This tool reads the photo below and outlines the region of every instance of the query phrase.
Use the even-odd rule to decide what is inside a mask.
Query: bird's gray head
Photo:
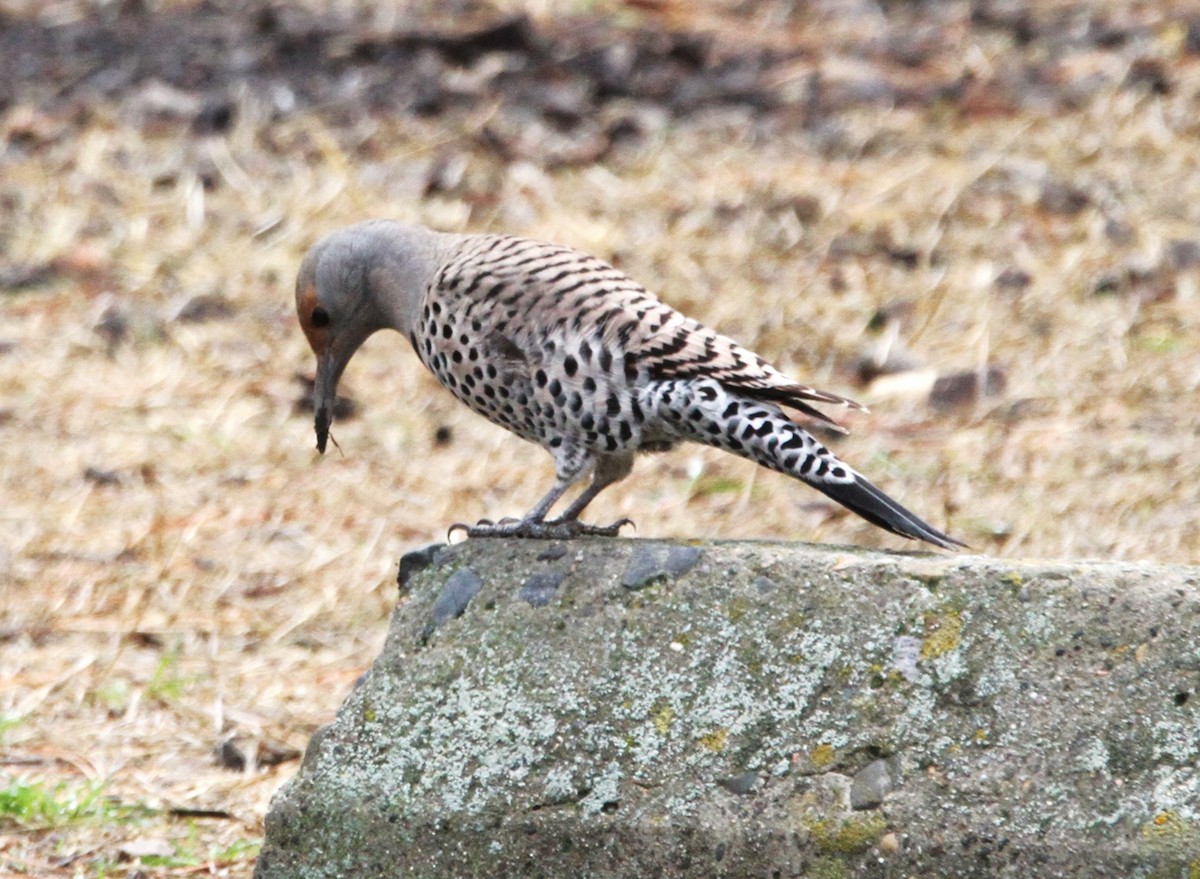
[[[332,232],[313,245],[301,264],[296,285],[296,305],[299,323],[318,360],[314,395],[315,423],[318,451],[325,452],[338,381],[353,355],[369,336],[380,329],[393,328],[407,335],[424,294],[435,275],[443,253],[453,236],[418,227],[377,219]]]

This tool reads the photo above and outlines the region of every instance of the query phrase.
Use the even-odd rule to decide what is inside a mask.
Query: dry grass
[[[268,799],[297,763],[235,772],[215,764],[213,745],[232,734],[248,747],[302,749],[379,649],[393,599],[395,560],[407,549],[444,538],[447,522],[526,510],[552,475],[548,457],[458,408],[393,335],[372,338],[343,383],[364,414],[335,428],[343,453],[316,457],[310,416],[293,409],[312,359],[291,315],[291,285],[302,250],[324,231],[373,215],[418,220],[449,229],[501,230],[570,243],[613,260],[673,303],[752,346],[801,378],[872,405],[836,449],[890,491],[982,552],[1008,557],[1113,558],[1184,562],[1199,559],[1200,311],[1197,267],[1169,265],[1170,241],[1200,238],[1200,66],[1169,21],[1156,20],[1143,51],[1166,60],[1174,84],[1167,95],[1110,84],[1068,111],[969,114],[947,106],[849,109],[823,134],[733,106],[683,118],[647,117],[644,135],[599,164],[549,169],[500,159],[474,136],[491,117],[475,110],[422,119],[303,110],[272,120],[261,95],[243,93],[230,131],[199,139],[183,124],[148,124],[134,102],[96,104],[82,121],[24,103],[0,116],[0,267],[49,266],[48,281],[0,294],[0,580],[4,595],[0,631],[0,789],[45,792],[53,804],[20,824],[0,816],[0,870],[38,876],[249,874]],[[697,448],[642,461],[637,477],[596,501],[594,519],[636,518],[639,536],[771,537],[907,547],[822,503],[813,492],[727,456]],[[916,356],[942,373],[999,363],[1008,375],[1004,393],[949,412],[934,412],[923,397],[856,387],[853,368],[871,314],[903,297],[915,303],[902,337]],[[234,317],[192,324],[173,319],[186,301],[215,293],[228,299]],[[450,191],[424,196],[431,165],[449,155],[466,162],[464,180]],[[1049,181],[1083,188],[1091,198],[1077,213],[1056,211],[1041,198]],[[1012,43],[995,36],[975,43],[970,63],[985,71],[1005,64]],[[121,861],[120,848],[132,839],[167,840],[170,857]],[[1073,55],[1075,65],[1128,65],[1127,52]],[[1032,278],[1022,290],[997,289],[995,276],[1016,267]],[[117,345],[96,328],[120,313],[128,331]],[[902,243],[912,258],[880,258],[879,241]],[[99,790],[102,798],[72,814],[69,796]],[[68,17],[75,4],[54,3],[44,14]],[[532,8],[540,21],[560,13],[547,3]],[[626,6],[622,20],[655,20]],[[1114,293],[1093,292],[1106,275]]]

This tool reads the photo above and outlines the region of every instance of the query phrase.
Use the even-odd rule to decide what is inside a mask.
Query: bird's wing
[[[844,397],[801,384],[773,367],[768,361],[726,337],[660,303],[662,312],[668,312],[657,330],[641,338],[638,352],[650,375],[658,379],[712,378],[727,388],[750,398],[784,405],[831,424],[837,423],[812,406],[813,402],[847,406],[862,410],[861,405]]]

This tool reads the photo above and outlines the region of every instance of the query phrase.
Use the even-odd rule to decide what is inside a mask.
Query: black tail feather
[[[690,440],[721,448],[808,484],[872,524],[893,533],[949,549],[967,545],[933,527],[881,491],[861,475],[835,457],[816,438],[788,418],[774,400],[817,417],[825,417],[804,400],[851,403],[840,398],[799,386],[787,389],[731,389],[712,379],[696,379],[688,381],[662,381],[652,386],[642,406],[662,418],[656,429],[671,443],[677,439]]]
[[[904,537],[921,540],[946,549],[966,547],[966,544],[933,527],[891,498],[859,474],[855,473],[855,482],[805,481],[838,503],[874,525]]]

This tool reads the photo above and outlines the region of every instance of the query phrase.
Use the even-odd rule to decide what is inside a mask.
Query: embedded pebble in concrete
[[[733,777],[720,779],[717,783],[730,792],[737,795],[745,795],[751,793],[761,786],[761,779],[757,772],[749,771]]]
[[[888,760],[879,759],[872,762],[856,773],[851,782],[850,801],[852,809],[858,810],[873,809],[881,805],[886,795],[893,787],[892,771]]]
[[[909,683],[918,683],[922,677],[918,666],[922,644],[921,639],[910,635],[901,635],[893,638],[892,659],[893,667],[900,672]]]
[[[410,580],[416,574],[434,563],[438,553],[446,545],[442,543],[435,543],[420,549],[411,551],[403,555],[399,562],[397,581],[401,593],[407,593]]]
[[[777,587],[775,581],[765,575],[760,575],[753,578],[752,583],[760,594],[766,594],[774,591]]]
[[[562,558],[567,554],[568,550],[566,545],[561,543],[555,543],[537,555],[537,560],[542,561],[553,561]]]
[[[678,576],[684,574],[697,564],[702,554],[701,548],[693,546],[642,544],[635,549],[622,581],[623,587],[635,591],[643,588],[655,580],[669,576]]]
[[[472,598],[482,589],[483,581],[470,567],[463,567],[449,577],[430,611],[430,617],[422,632],[421,641],[425,641],[448,620],[462,615]]]
[[[541,607],[550,603],[566,576],[566,572],[541,572],[530,575],[526,580],[518,593],[518,597],[535,607]]]

